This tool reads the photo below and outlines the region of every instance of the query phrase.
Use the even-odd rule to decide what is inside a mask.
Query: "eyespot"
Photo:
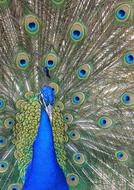
[[[78,175],[74,174],[75,173],[70,173],[69,175],[68,173],[66,180],[67,178],[67,182],[69,185],[74,187],[78,185],[79,181],[79,179]]]
[[[85,97],[84,93],[80,92],[76,92],[78,93],[74,93],[72,99],[72,103],[78,106],[83,104],[84,100],[85,102]]]
[[[75,153],[77,154],[74,154],[73,159],[75,163],[81,165],[85,162],[85,158],[83,154],[79,153]]]
[[[0,137],[0,148],[2,148],[6,146],[7,145],[7,141],[5,137],[1,136]]]
[[[9,129],[9,128],[13,128],[11,127],[15,126],[15,120],[12,118],[7,118],[4,122],[4,126]]]
[[[86,28],[85,27],[82,23],[78,22],[74,23],[71,27],[70,31],[70,35],[71,39],[75,42],[79,42],[83,40],[85,36],[86,32]]]
[[[54,69],[57,65],[58,63],[58,57],[53,53],[49,53],[45,59],[45,66],[50,70]]]
[[[112,126],[112,122],[113,123],[111,118],[107,116],[103,116],[99,118],[98,122],[98,126],[102,128],[107,128]]]
[[[27,15],[24,19],[24,25],[26,32],[32,35],[36,35],[39,31],[40,29],[40,25],[39,21],[37,17],[32,15]]]
[[[73,116],[71,114],[67,113],[64,115],[64,122],[68,124],[71,124],[73,121]]]
[[[27,53],[23,52],[20,53],[19,52],[16,58],[16,64],[18,68],[25,71],[29,66],[30,60],[29,55]]]
[[[130,5],[128,4],[122,4],[118,6],[115,12],[116,18],[119,22],[124,22],[128,20],[130,16],[131,12]]]
[[[128,52],[124,55],[123,59],[125,64],[129,65],[133,65],[134,63],[134,51],[130,51],[132,52]]]
[[[22,186],[21,185],[17,183],[18,184],[13,184],[9,185],[8,190],[21,190]]]
[[[128,158],[128,156],[126,152],[122,151],[117,151],[115,154],[115,158],[120,161],[126,161]]]
[[[0,161],[0,173],[5,173],[8,169],[8,162],[4,161]]]
[[[49,85],[53,88],[54,88],[55,95],[57,95],[59,91],[59,85],[57,83],[53,82],[52,81]]]
[[[64,109],[64,105],[61,101],[57,101],[59,102],[56,102],[55,107],[61,111],[65,110]]]
[[[5,100],[1,97],[0,98],[0,111],[3,111],[5,109],[6,105],[6,104]]]
[[[128,105],[128,107],[134,105],[134,94],[127,92],[126,92],[122,94],[120,100],[121,98],[121,103],[125,106],[127,107]]]
[[[75,141],[80,139],[80,135],[78,131],[74,130],[71,130],[69,133],[69,135],[70,139]]]
[[[79,79],[88,79],[88,78],[90,75],[92,70],[90,65],[86,64],[81,66],[80,66],[77,71],[77,75]]]

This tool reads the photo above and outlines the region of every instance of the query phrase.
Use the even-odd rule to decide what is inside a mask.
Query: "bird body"
[[[48,1],[34,0],[4,0],[0,2],[0,53],[1,57],[0,66],[0,190],[72,190],[130,190],[134,189],[134,153],[133,148],[134,138],[134,83],[134,37],[133,33],[134,29],[134,4],[133,0],[119,0],[115,1],[97,0],[94,1],[90,0],[52,0]]]

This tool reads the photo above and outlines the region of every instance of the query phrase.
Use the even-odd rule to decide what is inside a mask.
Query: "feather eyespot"
[[[126,152],[122,151],[117,151],[115,154],[115,158],[120,161],[126,161],[128,158],[128,156]]]
[[[11,184],[10,186],[9,184],[8,190],[21,190],[22,188],[23,187],[19,184]]]
[[[80,66],[77,70],[77,75],[79,79],[88,79],[88,78],[90,75],[92,71],[91,66],[87,64]]]
[[[80,135],[78,131],[74,130],[71,130],[69,133],[69,135],[70,139],[75,141],[80,139]]]
[[[72,97],[72,103],[75,105],[79,106],[83,104],[85,100],[85,96],[84,93],[80,92],[76,92],[78,93],[74,93]]]
[[[125,106],[127,107],[132,106],[134,105],[134,94],[133,94],[129,92],[126,92],[122,94],[120,98],[121,99],[121,103]]]
[[[6,104],[5,100],[1,97],[0,98],[0,111],[3,111],[5,108]]]
[[[5,118],[4,125],[6,128],[12,128],[15,124],[15,120],[12,118],[7,118],[6,120]]]
[[[64,122],[68,124],[71,124],[73,121],[73,116],[71,114],[67,113],[64,115]]]
[[[81,165],[85,162],[85,158],[83,154],[79,153],[75,153],[77,154],[74,154],[73,159],[76,164]]]
[[[20,54],[19,52],[16,58],[16,63],[17,67],[20,67],[18,68],[24,71],[29,67],[30,62],[30,58],[28,54],[24,52],[21,52]]]
[[[111,118],[107,116],[104,116],[100,117],[97,123],[99,127],[103,128],[107,128],[111,127],[113,122]]]
[[[70,31],[70,35],[71,39],[75,42],[79,42],[83,40],[86,34],[86,30],[85,26],[81,23],[80,22],[76,22],[71,26]]]
[[[8,169],[8,162],[4,161],[0,161],[0,173],[5,173]]]
[[[119,22],[124,22],[128,20],[130,16],[131,12],[130,5],[128,4],[121,4],[116,8],[115,12],[116,18]]]
[[[1,136],[0,137],[0,148],[2,148],[6,146],[7,145],[7,141],[5,137]]]
[[[27,15],[24,19],[24,27],[26,32],[32,35],[35,35],[39,32],[40,28],[40,23],[37,17],[33,15]]]
[[[69,185],[74,187],[78,185],[79,181],[79,179],[78,175],[74,174],[75,173],[71,173],[67,175],[67,182]]]
[[[57,95],[59,91],[59,85],[57,83],[53,82],[52,82],[48,85],[50,86],[54,89],[55,95]]]
[[[45,57],[44,58],[44,62],[43,60],[45,67],[46,67],[50,70],[54,69],[57,65],[58,63],[58,58],[56,54],[54,53],[50,53]]]
[[[123,57],[123,61],[127,66],[134,65],[134,51],[129,51],[131,52],[127,52]]]

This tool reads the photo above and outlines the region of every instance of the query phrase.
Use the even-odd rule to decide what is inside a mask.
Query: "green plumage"
[[[0,189],[3,190],[21,190],[23,183],[26,165],[31,159],[32,152],[31,148],[37,132],[39,121],[39,113],[40,105],[38,101],[38,97],[40,88],[45,85],[49,85],[54,88],[56,97],[52,123],[53,127],[53,134],[57,156],[57,160],[64,171],[70,190],[130,190],[134,189],[134,153],[133,149],[134,141],[134,119],[134,49],[134,4],[133,0],[114,1],[98,0],[95,1],[91,0],[52,0],[48,1],[34,0],[4,0],[0,2],[0,33],[1,37],[0,44],[1,57],[0,66]],[[50,77],[47,77],[43,67],[48,67]]]

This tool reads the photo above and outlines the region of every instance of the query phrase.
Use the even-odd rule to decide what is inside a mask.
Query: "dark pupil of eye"
[[[125,11],[124,10],[120,10],[119,13],[121,16],[122,17],[126,16],[125,15]]]
[[[29,24],[30,29],[31,28],[35,28],[35,24],[36,23],[32,22],[30,23]]]
[[[129,61],[133,61],[134,59],[134,57],[131,55],[128,56]]]
[[[106,120],[104,118],[102,121],[103,124],[106,124]]]
[[[48,65],[53,65],[53,61],[52,60],[48,60]]]
[[[80,72],[81,74],[85,75],[86,73],[86,71],[82,69]]]
[[[122,152],[121,154],[120,152],[118,155],[119,158],[122,158],[123,156]]]
[[[80,160],[80,156],[78,156],[77,159]]]
[[[12,190],[18,190],[16,188],[12,188]]]
[[[75,98],[76,101],[79,101],[80,98],[77,96]]]
[[[79,37],[80,35],[80,31],[76,30],[72,33],[76,36]]]
[[[0,101],[0,106],[2,104]]]
[[[75,136],[75,133],[74,133],[71,135]]]
[[[129,96],[125,96],[125,100],[128,101],[130,100],[130,97]]]
[[[20,61],[21,65],[24,65],[26,61],[23,59],[21,60]]]
[[[0,143],[3,143],[5,141],[1,140],[0,139]]]
[[[68,117],[66,117],[66,120],[68,120]]]
[[[4,168],[4,165],[2,163],[1,167]]]
[[[10,126],[12,123],[10,120],[9,122]]]
[[[75,179],[76,178],[72,177],[71,180],[74,181]]]

